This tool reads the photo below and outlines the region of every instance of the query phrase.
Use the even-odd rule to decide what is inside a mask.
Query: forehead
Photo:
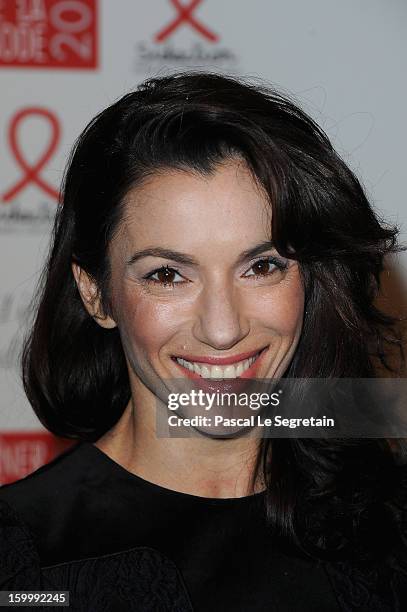
[[[202,244],[242,245],[261,239],[269,239],[271,232],[271,207],[267,197],[256,181],[245,163],[239,160],[220,163],[211,174],[204,175],[185,170],[164,170],[151,176],[140,186],[132,190],[127,196],[120,230],[121,238],[139,248],[152,244],[176,248],[182,242],[184,249]]]

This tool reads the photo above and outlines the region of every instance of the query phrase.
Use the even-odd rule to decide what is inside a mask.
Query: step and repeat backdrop
[[[385,218],[400,225],[406,242],[407,208],[405,202],[406,127],[405,112],[406,97],[405,62],[407,55],[407,2],[401,0],[103,0],[0,0],[0,308],[0,484],[18,479],[48,461],[68,443],[54,438],[42,428],[25,398],[20,379],[19,352],[32,315],[30,303],[47,249],[63,169],[75,138],[94,115],[149,76],[167,74],[183,68],[199,68],[263,79],[292,95],[329,135],[340,154],[360,177],[375,207]],[[398,281],[386,298],[389,306],[404,304],[407,262],[404,254],[393,264],[392,277]]]

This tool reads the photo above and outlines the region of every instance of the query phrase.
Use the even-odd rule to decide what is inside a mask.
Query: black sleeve
[[[407,608],[407,575],[402,571],[397,571],[385,565],[379,566],[363,566],[349,562],[340,562],[336,563],[327,563],[325,567],[337,597],[340,608],[344,612],[389,612],[404,612]]]
[[[41,579],[40,562],[34,541],[29,530],[15,510],[10,507],[7,503],[0,499],[0,590],[36,590],[41,588]]]

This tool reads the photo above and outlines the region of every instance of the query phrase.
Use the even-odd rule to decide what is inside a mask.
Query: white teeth
[[[255,361],[259,355],[259,354],[233,365],[229,365],[224,367],[218,366],[203,365],[200,363],[193,363],[181,358],[177,358],[177,362],[181,364],[184,367],[194,372],[204,378],[223,379],[228,379],[240,377]]]
[[[200,375],[204,378],[210,378],[210,373],[211,375],[210,369],[206,366],[201,366],[201,370]]]
[[[184,361],[184,367],[186,367],[191,371],[195,370],[194,369],[194,365],[191,363],[185,360]]]
[[[240,363],[235,369],[236,373],[236,377],[238,377],[243,373],[244,369],[242,364]]]
[[[222,368],[219,366],[212,366],[210,374],[211,379],[212,378],[223,378],[223,368]]]
[[[230,365],[225,368],[224,367],[223,376],[225,378],[236,378],[236,368],[232,365]]]

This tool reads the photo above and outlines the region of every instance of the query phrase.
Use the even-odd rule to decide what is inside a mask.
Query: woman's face
[[[118,325],[128,365],[133,389],[141,384],[154,392],[166,378],[269,378],[282,375],[291,361],[301,333],[304,300],[302,284],[297,263],[280,257],[270,243],[271,207],[244,163],[238,160],[221,163],[213,174],[205,176],[186,171],[168,170],[155,174],[127,195],[123,220],[110,246],[113,318],[109,323]]]

